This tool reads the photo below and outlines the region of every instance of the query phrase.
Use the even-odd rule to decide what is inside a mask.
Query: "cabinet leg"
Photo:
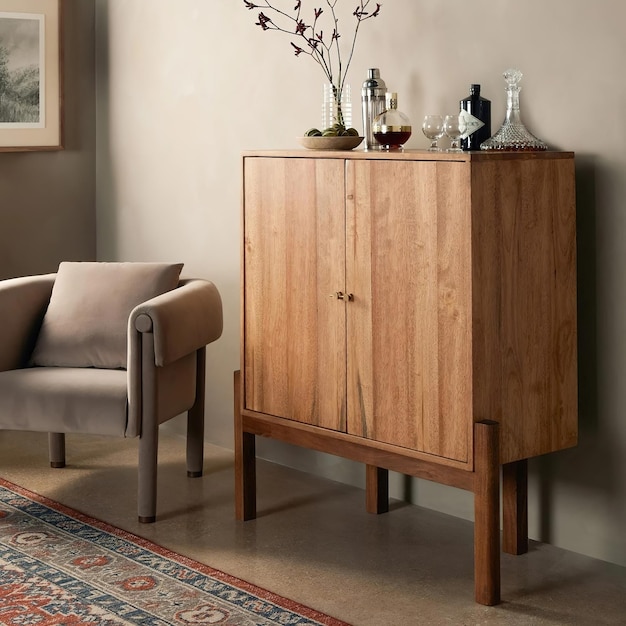
[[[527,507],[528,493],[528,461],[524,459],[512,463],[504,464],[502,468],[503,518],[503,551],[510,554],[518,555],[528,552],[528,511]]]
[[[241,411],[241,392],[240,371],[235,371],[234,376],[234,419],[235,441],[235,516],[237,520],[245,521],[256,518],[256,469],[255,436],[250,433],[244,432]]]
[[[476,602],[485,605],[494,605],[500,603],[500,535],[499,512],[499,426],[496,422],[485,421],[474,424],[475,460],[475,486],[474,490],[475,514],[474,554],[475,596]]]
[[[366,511],[369,513],[378,514],[388,512],[389,508],[388,481],[388,470],[367,464],[366,467]]]

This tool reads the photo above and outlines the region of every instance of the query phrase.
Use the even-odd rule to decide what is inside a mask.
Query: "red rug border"
[[[0,485],[22,496],[44,505],[65,515],[121,538],[132,542],[159,555],[185,566],[195,569],[201,573],[207,575],[252,594],[288,610],[317,621],[325,626],[352,626],[347,623],[311,608],[255,585],[237,577],[175,552],[157,544],[150,540],[97,519],[35,492],[0,477]]]

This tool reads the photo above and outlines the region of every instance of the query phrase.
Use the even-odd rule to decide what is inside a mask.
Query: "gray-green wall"
[[[0,153],[0,279],[29,274],[55,271],[61,260],[92,260],[96,258],[95,169],[96,148],[95,133],[95,17],[93,0],[66,0],[63,38],[65,89],[65,149],[61,151],[45,152]]]
[[[388,87],[399,93],[399,108],[411,118],[415,129],[407,148],[428,146],[419,129],[423,114],[453,112],[475,81],[492,103],[494,132],[505,117],[504,71],[511,67],[522,69],[521,116],[531,131],[557,149],[574,150],[577,155],[580,334],[580,446],[530,463],[530,535],[569,549],[626,565],[626,385],[623,380],[626,364],[626,83],[624,79],[626,4],[621,0],[473,0],[386,0],[378,17],[363,23],[348,78],[353,88],[355,122],[359,122],[359,89],[368,67],[379,67]],[[239,364],[240,151],[257,148],[299,148],[296,137],[319,123],[323,75],[309,57],[293,55],[289,37],[257,27],[258,11],[247,11],[242,1],[170,0],[148,3],[143,0],[97,0],[98,93],[98,250],[103,257],[149,259],[161,256],[183,260],[190,272],[213,279],[222,292],[226,312],[224,337],[209,349],[207,438],[232,448],[232,372]],[[262,439],[257,450],[266,458],[362,486],[363,467]],[[471,495],[427,482],[393,476],[393,495],[470,519],[473,513]],[[339,31],[346,40],[352,28],[352,16],[341,15]]]
[[[298,148],[295,137],[319,121],[322,74],[308,59],[293,57],[287,38],[255,28],[256,16],[237,0],[95,0],[96,71],[94,76],[94,3],[90,0],[66,1],[66,85],[67,149],[60,153],[0,154],[0,276],[53,270],[62,258],[98,258],[102,260],[182,260],[187,273],[213,279],[224,298],[225,333],[208,351],[207,440],[232,448],[232,372],[239,364],[240,151],[248,148]],[[379,17],[363,25],[350,73],[355,95],[368,67],[380,67],[385,80],[400,96],[400,108],[412,119],[415,131],[408,147],[426,147],[418,126],[424,113],[451,112],[474,81],[493,102],[493,126],[497,129],[505,110],[502,71],[516,66],[525,73],[521,97],[524,120],[532,131],[555,148],[573,150],[577,153],[580,404],[580,446],[530,463],[530,535],[568,549],[626,565],[626,318],[626,82],[621,78],[626,57],[626,4],[621,0],[475,0],[470,4],[449,0],[387,0]],[[350,462],[262,440],[257,450],[267,458],[346,482],[363,485],[363,468]],[[472,504],[470,495],[434,484],[393,475],[392,493],[422,505],[471,519]]]

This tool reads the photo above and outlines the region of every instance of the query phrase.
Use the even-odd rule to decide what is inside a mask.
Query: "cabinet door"
[[[471,274],[469,171],[466,163],[417,161],[353,160],[347,166],[347,231],[346,284],[355,299],[347,306],[348,432],[372,439],[463,462],[470,462],[472,417],[471,384]]]
[[[242,353],[246,409],[338,430],[345,430],[346,401],[345,344],[345,304],[334,295],[345,287],[345,192],[343,160],[300,158],[274,158],[248,157],[244,160],[244,189],[243,304],[243,338]]]

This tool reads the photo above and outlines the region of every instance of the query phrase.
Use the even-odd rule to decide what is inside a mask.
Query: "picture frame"
[[[63,146],[63,73],[62,18],[63,0],[0,0],[0,152],[62,150]]]

